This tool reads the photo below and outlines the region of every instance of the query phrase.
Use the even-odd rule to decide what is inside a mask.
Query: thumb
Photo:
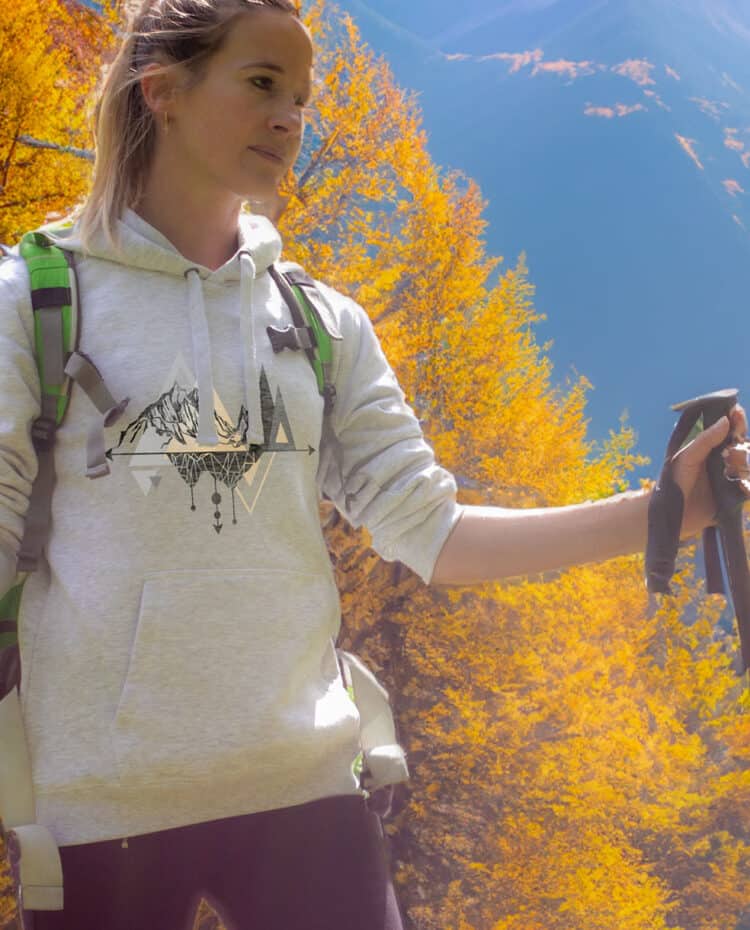
[[[723,416],[708,428],[700,432],[687,446],[680,450],[677,454],[685,453],[691,461],[700,462],[707,456],[712,449],[721,444],[728,434],[730,426],[728,416]]]
[[[711,449],[720,444],[727,436],[730,428],[730,421],[728,416],[724,416],[702,433],[706,436],[706,441]]]

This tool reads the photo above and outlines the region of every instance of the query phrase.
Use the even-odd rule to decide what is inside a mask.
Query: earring
[[[169,114],[165,111],[163,115],[163,121],[164,131],[167,135],[169,131]]]

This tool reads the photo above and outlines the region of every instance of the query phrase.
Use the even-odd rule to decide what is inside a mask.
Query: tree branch
[[[21,135],[17,137],[17,141],[23,144],[34,148],[45,149],[56,151],[66,154],[70,154],[76,157],[91,161],[95,159],[92,151],[71,146],[65,146],[50,142],[43,141],[27,135]]]
[[[66,196],[64,192],[54,192],[38,197],[29,199],[12,201],[10,202],[0,202],[0,209],[22,206],[26,206],[30,204],[38,203]]]
[[[338,126],[329,137],[324,144],[315,155],[297,183],[297,193],[301,190],[310,179],[317,168],[319,163],[330,149],[337,138],[340,131]]]
[[[10,146],[8,154],[3,166],[2,182],[0,182],[0,189],[4,190],[7,185],[8,176],[15,149],[20,138],[17,129]]]

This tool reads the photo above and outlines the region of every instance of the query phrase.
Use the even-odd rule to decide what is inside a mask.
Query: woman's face
[[[221,49],[211,57],[200,80],[194,87],[178,90],[168,107],[169,127],[162,141],[170,147],[192,190],[218,196],[233,195],[240,199],[266,200],[273,197],[281,180],[294,163],[301,147],[304,127],[303,110],[311,95],[313,49],[306,29],[294,16],[279,10],[261,8],[238,17],[227,36]],[[277,159],[255,152],[256,146],[276,155]]]

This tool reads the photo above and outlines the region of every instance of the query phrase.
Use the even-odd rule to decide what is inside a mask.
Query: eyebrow
[[[272,62],[258,61],[256,62],[250,62],[242,66],[242,70],[253,68],[263,68],[277,72],[281,74],[285,73],[283,68],[277,64]]]

